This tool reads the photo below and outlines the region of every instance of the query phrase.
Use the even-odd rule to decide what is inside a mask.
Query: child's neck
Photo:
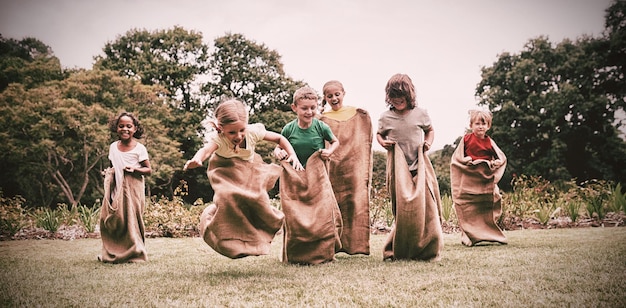
[[[118,145],[118,149],[123,150],[121,151],[126,151],[131,149],[135,147],[136,142],[134,138],[129,138],[131,139],[126,139],[124,140],[120,139]]]
[[[481,140],[486,138],[487,136],[486,134],[480,135],[475,134],[477,133],[473,133],[476,138],[481,139]]]
[[[409,109],[398,110],[398,109],[393,108],[392,110],[396,113],[400,115],[403,115],[407,113]]]
[[[119,140],[121,144],[126,145],[132,145],[134,142],[134,138],[131,138],[127,139],[121,139]]]
[[[245,139],[239,144],[233,144],[233,151],[236,153],[238,153],[240,149],[245,149],[246,147],[246,139]],[[232,145],[232,142],[231,143]]]
[[[313,121],[312,119],[309,123],[299,120],[297,122],[299,128],[304,129],[309,129],[307,128],[311,127]]]

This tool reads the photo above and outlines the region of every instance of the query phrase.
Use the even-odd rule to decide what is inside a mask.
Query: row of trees
[[[625,66],[626,62],[626,1],[616,1],[606,12],[604,35],[598,38],[584,36],[575,41],[565,40],[553,46],[544,36],[530,40],[519,54],[503,53],[492,66],[482,68],[482,79],[476,92],[482,104],[492,110],[494,115],[492,135],[507,155],[509,160],[507,181],[512,174],[541,176],[551,181],[576,179],[579,183],[589,179],[603,179],[621,182],[626,182],[626,147],[623,130],[625,124],[626,94]]]
[[[174,26],[174,29],[152,31],[133,29],[104,46],[92,69],[64,69],[49,47],[35,38],[16,39],[0,37],[0,187],[6,196],[23,195],[34,206],[53,206],[60,202],[71,204],[92,204],[102,196],[101,170],[108,166],[107,147],[116,137],[108,131],[107,121],[121,110],[137,113],[146,129],[145,143],[150,153],[154,174],[146,179],[151,195],[170,196],[183,179],[189,189],[185,199],[191,203],[197,198],[212,198],[211,190],[202,168],[183,173],[180,166],[202,145],[203,121],[223,95],[242,98],[250,106],[251,122],[264,122],[269,130],[278,131],[294,116],[289,108],[291,93],[306,82],[292,79],[285,73],[278,53],[239,34],[227,34],[214,40],[212,45],[205,44],[201,33]],[[574,41],[566,40],[554,46],[545,38],[531,39],[520,54],[502,53],[493,65],[482,69],[483,78],[476,91],[481,103],[494,112],[492,135],[508,156],[507,178],[502,181],[504,189],[513,174],[540,175],[552,181],[575,178],[580,181],[595,178],[625,182],[626,158],[625,142],[619,137],[615,113],[625,109],[624,58],[626,60],[625,1],[617,1],[607,10],[605,34],[598,38],[584,37]],[[458,139],[431,156],[437,170],[442,191],[449,191],[449,161]],[[384,192],[384,153],[375,153],[374,187]],[[271,144],[259,144],[258,150],[269,162]]]
[[[305,83],[293,80],[285,74],[278,53],[239,34],[228,34],[215,40],[214,51],[209,54],[209,46],[203,43],[201,34],[176,27],[169,30],[153,31],[134,29],[106,44],[102,55],[95,57],[94,69],[64,69],[49,47],[35,38],[15,39],[0,37],[0,143],[0,186],[5,196],[22,195],[33,205],[53,206],[60,202],[74,205],[80,203],[91,204],[102,196],[102,170],[108,166],[107,147],[117,137],[108,130],[107,121],[120,111],[125,110],[138,114],[147,132],[144,142],[149,150],[155,173],[146,180],[151,194],[170,196],[182,179],[192,188],[188,198],[211,197],[211,191],[202,169],[182,174],[181,166],[202,144],[202,122],[222,96],[234,96],[249,102],[253,120],[271,123],[269,129],[281,128],[292,116],[287,111],[291,92]],[[271,109],[266,118],[261,115]]]

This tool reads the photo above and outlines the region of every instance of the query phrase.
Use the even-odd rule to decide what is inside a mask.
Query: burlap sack
[[[340,143],[339,148],[333,153],[329,166],[329,176],[335,196],[340,209],[343,222],[343,231],[341,237],[342,248],[339,250],[348,254],[364,254],[369,255],[370,251],[369,241],[370,235],[369,207],[372,169],[372,126],[369,114],[364,109],[357,109],[356,115],[346,121],[338,121],[322,115],[321,120],[328,124]]]
[[[496,221],[502,212],[501,197],[497,184],[502,177],[506,166],[506,156],[492,139],[492,144],[499,158],[503,163],[499,166],[494,166],[491,161],[483,160],[473,160],[469,157],[464,157],[464,143],[463,138],[453,154],[450,167],[450,176],[453,202],[461,231],[461,240],[464,245],[471,246],[481,242],[495,242],[506,244],[507,240],[501,229],[497,226]]]
[[[282,261],[286,263],[313,265],[333,261],[335,252],[341,249],[340,235],[342,228],[341,214],[330,183],[324,161],[320,158],[320,153],[316,152],[307,161],[305,171],[296,171],[287,162],[283,162],[283,171],[279,183],[282,209],[285,215],[285,222]]]
[[[269,254],[271,242],[284,223],[284,216],[281,211],[271,206],[269,197],[267,192],[272,188],[280,175],[281,167],[275,164],[267,164],[262,161],[260,155],[256,154],[253,161],[245,161],[238,158],[226,159],[214,154],[209,161],[207,176],[215,192],[214,203],[206,208],[201,215],[199,228],[205,242],[217,252],[231,259]]]
[[[140,262],[148,260],[145,244],[143,213],[145,206],[145,186],[143,176],[134,176],[130,174],[125,174],[123,178],[123,182],[118,188],[114,200],[111,199],[111,193],[117,183],[115,183],[115,172],[113,168],[108,168],[105,172],[103,201],[100,216],[100,231],[102,242],[102,253],[97,257],[103,262],[111,263]]]
[[[412,177],[404,155],[399,146],[395,144],[394,149],[388,152],[387,166],[388,176],[388,185],[392,201],[392,208],[395,218],[394,223],[383,250],[383,260],[424,260],[435,261],[440,259],[440,254],[444,244],[441,220],[441,199],[437,180],[430,160],[420,146],[418,157],[419,162],[416,176]]]

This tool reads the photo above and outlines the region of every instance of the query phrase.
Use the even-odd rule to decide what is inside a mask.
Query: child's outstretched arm
[[[283,136],[275,132],[267,131],[265,135],[264,140],[273,142],[277,144],[277,146],[274,151],[274,155],[281,160],[285,159],[289,162],[291,162],[294,169],[300,171],[304,170],[304,169],[295,152],[292,146],[287,139]]]
[[[183,171],[184,171],[202,166],[204,161],[210,157],[218,148],[217,144],[213,143],[214,142],[210,142],[199,150],[196,153],[193,158],[187,161],[183,167]]]

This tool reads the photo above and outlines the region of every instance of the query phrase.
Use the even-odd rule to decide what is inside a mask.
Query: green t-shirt
[[[304,167],[308,159],[312,154],[321,149],[325,149],[325,141],[329,141],[329,142],[335,138],[329,126],[325,123],[314,118],[311,125],[308,129],[303,129],[298,126],[297,119],[285,125],[281,132],[281,133],[290,143],[294,149],[298,158]]]

